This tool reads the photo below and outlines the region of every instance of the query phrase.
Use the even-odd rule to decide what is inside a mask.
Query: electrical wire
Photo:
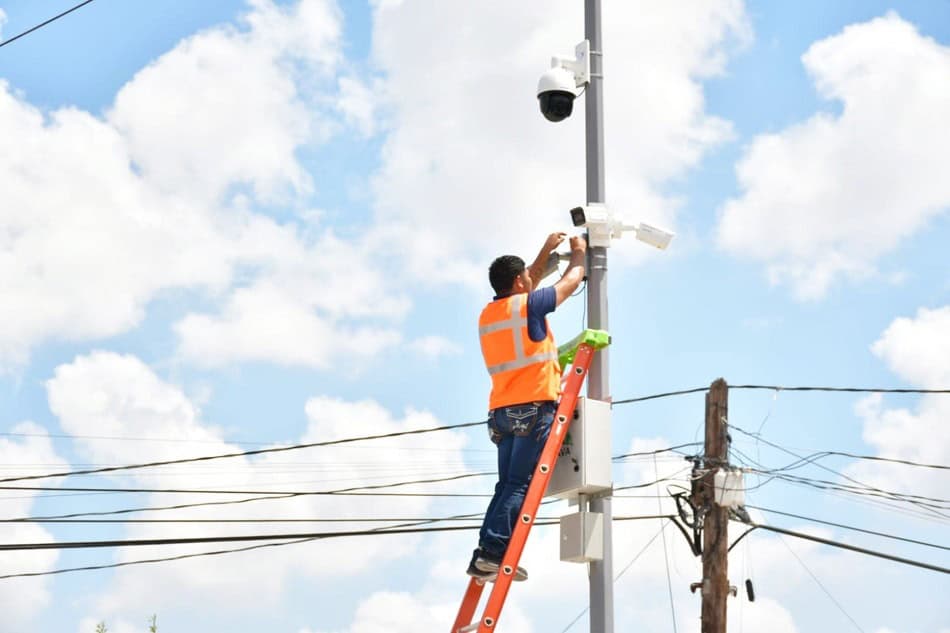
[[[781,535],[779,539],[788,550],[836,607],[846,616],[860,633],[865,633],[864,631],[854,618],[847,612],[841,604],[830,592],[805,563],[791,547]]]
[[[736,545],[750,533],[756,529],[761,529],[799,538],[884,559],[908,565],[939,572],[950,575],[950,568],[941,567],[933,564],[900,557],[875,550],[868,549],[815,536],[764,524],[746,523],[750,528],[737,538],[730,547],[731,548]]]
[[[664,558],[666,566],[666,570],[669,598],[673,628],[673,632],[677,633],[676,614],[672,589],[670,568],[669,561],[669,555],[665,535],[666,522],[661,526],[661,539],[663,544]],[[654,461],[655,475],[659,480],[658,465],[656,459],[656,455],[653,455]],[[662,503],[659,493],[657,497],[658,512],[662,512]]]
[[[74,513],[50,516],[28,517],[10,519],[4,522],[29,522],[39,519],[67,519],[94,516],[106,516],[151,511],[159,511],[200,507],[242,504],[256,501],[276,499],[284,499],[302,496],[387,496],[412,497],[491,497],[487,494],[406,492],[398,493],[380,493],[375,491],[383,489],[423,483],[435,483],[463,478],[474,474],[429,480],[416,480],[347,488],[323,491],[306,491],[283,494],[252,497],[237,500],[198,502],[194,503],[122,509],[118,510]],[[367,493],[367,489],[374,491]]]
[[[69,9],[15,36],[0,42],[0,48],[1,48],[37,30],[67,15],[92,2],[94,0],[86,0]]]
[[[60,569],[43,572],[30,572],[4,575],[0,576],[0,580],[13,578],[45,576],[80,571],[89,571],[121,567],[142,564],[148,564],[174,561],[192,558],[250,551],[258,549],[316,541],[318,537],[309,537],[295,540],[261,544],[243,547],[180,555],[169,557],[131,561],[99,565]],[[411,527],[429,522],[407,523],[395,527]],[[376,528],[370,532],[378,531],[382,528]]]
[[[81,475],[87,475],[177,464],[201,462],[229,458],[284,452],[303,449],[338,445],[347,443],[421,434],[480,425],[486,422],[481,421],[372,435],[363,436],[269,448],[244,451],[230,453],[126,465],[25,476],[0,479],[0,483]]]
[[[729,428],[735,429],[748,436],[758,438],[764,443],[801,460],[807,459],[806,458],[777,444],[741,428],[733,424],[729,424]],[[879,492],[886,492],[866,484],[844,474],[827,467],[819,463],[813,463],[816,467],[843,478],[867,490],[871,490]],[[931,513],[943,518],[948,518],[947,515],[939,511],[942,508],[934,508],[922,501],[915,501],[908,498],[905,502],[925,508]],[[872,494],[868,493],[868,496],[882,496],[879,494]]]
[[[657,479],[655,481],[638,484],[622,486],[613,488],[614,491],[618,491],[648,487],[667,481],[674,480],[677,476],[690,469],[690,467],[687,467],[669,476]]]
[[[35,577],[83,571],[92,571],[136,565],[176,561],[185,559],[244,552],[259,549],[304,543],[329,537],[322,535],[271,543],[267,543],[238,548],[211,551],[157,558],[89,566],[66,568],[41,572],[29,572],[0,575],[0,580],[27,577]],[[644,520],[670,517],[642,516],[626,516],[622,517],[613,517],[614,521]],[[364,535],[375,535],[401,533],[407,533],[378,528],[366,531]],[[441,531],[479,530],[479,525],[470,527],[440,528]],[[636,558],[615,578],[616,582],[636,559]],[[534,523],[542,526],[551,525],[557,522],[550,523]],[[424,531],[440,531],[434,529]],[[656,538],[655,536],[647,546]]]
[[[131,539],[92,541],[71,541],[27,543],[0,543],[0,551],[19,551],[77,549],[177,545],[236,542],[249,542],[267,540],[286,540],[319,539],[395,534],[410,534],[467,530],[477,530],[481,526],[449,526],[434,528],[405,528],[370,530],[354,530],[344,531],[277,534],[256,534],[242,535],[139,539]],[[534,525],[552,525],[558,522],[545,523],[534,523]]]
[[[888,463],[924,468],[943,470],[950,470],[950,465],[940,464],[925,463],[902,459],[851,453],[850,452],[830,450],[815,452],[802,459],[804,465],[817,462],[819,460],[829,456],[841,456],[855,459]]]
[[[0,490],[60,491],[92,493],[163,493],[186,494],[225,494],[248,495],[283,495],[324,494],[311,492],[289,491],[201,489],[163,488],[100,487],[29,486],[12,486],[0,485]],[[697,444],[698,443],[688,443],[655,450],[622,454],[612,457],[612,461],[619,461],[628,459],[632,457],[644,457],[653,456],[659,453],[675,451],[680,448]],[[456,477],[460,478],[482,476],[493,474],[492,472],[481,472],[479,473],[467,473]],[[419,480],[411,483],[429,483],[435,480]],[[311,481],[298,483],[317,483]]]
[[[150,493],[236,495],[259,495],[298,496],[336,494],[334,491],[321,491],[240,490],[156,488],[76,487],[64,487],[60,488],[50,487],[16,486],[0,486],[0,490],[60,490],[78,492]],[[496,474],[493,472],[478,472],[474,473],[465,473],[437,478],[421,479],[409,482],[402,482],[395,484],[385,484],[384,487],[395,485],[409,485],[419,483],[432,483],[492,475]],[[366,486],[359,489],[371,489],[373,486]]]
[[[827,494],[831,495],[849,502],[856,503],[919,519],[926,520],[931,522],[950,523],[950,518],[927,508],[916,509],[899,502],[892,503],[883,499],[872,497],[840,492],[832,489],[827,489]],[[768,469],[732,445],[730,451],[744,458],[746,462],[740,461],[744,465],[754,464],[764,470]],[[763,487],[775,478],[771,477],[756,486],[746,488],[746,490],[752,490]],[[785,483],[792,483],[780,479]]]
[[[950,389],[926,389],[904,388],[869,388],[847,387],[809,386],[788,387],[773,385],[760,385],[749,384],[745,385],[728,385],[728,389],[733,390],[766,390],[800,392],[806,392],[810,391],[823,392],[864,393],[889,393],[912,394],[950,394]]]
[[[450,497],[471,497],[486,498],[492,495],[472,493],[373,493],[357,492],[363,490],[376,490],[384,488],[423,483],[433,483],[471,477],[488,475],[492,473],[467,473],[467,474],[437,479],[405,481],[380,485],[355,487],[326,491],[248,491],[177,489],[117,488],[71,488],[67,490],[84,491],[76,494],[110,494],[114,492],[134,492],[138,493],[155,492],[182,493],[235,494],[259,494],[264,495],[240,500],[204,502],[135,508],[106,511],[76,513],[60,515],[0,520],[0,522],[27,522],[37,520],[71,519],[92,516],[105,516],[138,512],[183,509],[208,506],[231,505],[271,499],[279,499],[303,496],[335,495],[340,496]],[[0,486],[0,489],[57,490],[65,490],[60,487],[8,487]],[[653,484],[640,484],[632,487],[645,487]],[[628,457],[636,454],[628,454],[618,457]],[[667,449],[672,450],[679,446]],[[653,454],[653,451],[644,454]]]
[[[215,519],[38,519],[30,521],[31,523],[62,524],[148,524],[159,523],[178,524],[205,523],[209,524],[242,523],[353,523],[380,522],[417,521],[433,522],[438,521],[458,521],[471,520],[471,518],[424,518],[402,517],[389,518],[371,517],[349,517],[347,518],[250,518],[228,519],[223,518]],[[560,517],[539,517],[538,520],[554,520]],[[472,517],[481,516],[481,513],[471,515]],[[0,520],[1,524],[11,520]]]
[[[836,527],[890,539],[896,540],[928,547],[950,551],[950,546],[941,545],[886,533],[820,519],[752,505],[745,504],[746,509],[755,509],[760,511],[789,517]]]
[[[614,578],[614,584],[618,581],[661,535],[665,529],[666,523],[664,523],[659,530],[633,558]],[[560,633],[565,633],[591,609],[588,604]],[[668,523],[672,519],[668,518],[667,521]]]
[[[617,461],[631,457],[646,456],[654,456],[660,453],[667,452],[679,452],[678,449],[691,446],[702,445],[702,442],[689,442],[669,447],[648,451],[628,453],[623,454],[612,457],[612,460]]]
[[[480,512],[456,517],[437,518],[429,517],[420,518],[416,517],[349,517],[327,518],[249,518],[227,519],[223,518],[215,519],[38,519],[31,523],[74,524],[183,524],[199,523],[206,524],[246,523],[250,524],[263,523],[365,523],[409,521],[417,522],[466,521],[483,516],[484,512]],[[558,521],[560,517],[538,517],[538,521]],[[614,517],[614,520],[631,520],[631,517]],[[663,515],[637,518],[662,518],[668,515]],[[1,524],[11,520],[0,520]]]
[[[950,500],[926,496],[895,492],[870,486],[855,486],[833,482],[827,480],[810,478],[782,473],[773,473],[772,477],[794,483],[798,483],[818,488],[837,490],[847,493],[879,497],[891,500],[900,501],[938,510],[945,510],[950,509]],[[767,471],[752,470],[768,474]]]
[[[680,395],[684,395],[708,391],[709,387],[699,387],[695,388],[680,390],[644,396],[611,401],[611,406],[615,406],[652,400],[676,396]]]
[[[298,444],[222,454],[153,462],[25,476],[0,479],[0,483],[48,478],[95,474],[178,464],[199,462],[238,457],[266,454],[379,439],[434,432],[481,425],[485,422],[481,421],[375,435],[371,435],[321,442]],[[770,385],[730,385],[729,389],[767,389],[779,391],[871,392],[876,393],[950,393],[950,389],[859,388],[819,387],[785,387]],[[613,406],[708,391],[708,386],[611,401]],[[135,438],[116,438],[102,437],[102,439],[137,439]],[[950,468],[943,465],[928,465],[932,467]]]

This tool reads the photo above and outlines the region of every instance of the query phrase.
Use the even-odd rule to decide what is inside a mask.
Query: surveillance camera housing
[[[587,221],[585,213],[584,208],[579,206],[574,208],[570,210],[570,214],[573,226],[577,227],[581,227],[585,225]]]
[[[559,122],[569,117],[572,113],[574,101],[576,97],[575,77],[573,73],[562,67],[556,67],[548,70],[539,78],[537,93],[541,112],[548,121]]]

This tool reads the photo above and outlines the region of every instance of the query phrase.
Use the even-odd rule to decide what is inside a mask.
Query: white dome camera
[[[559,122],[572,115],[573,103],[576,97],[574,74],[562,67],[556,67],[550,69],[541,75],[538,83],[537,94],[539,100],[541,112],[548,121]]]
[[[589,61],[590,51],[589,42],[585,40],[576,46],[574,59],[566,59],[558,57],[552,57],[551,68],[542,74],[538,83],[537,94],[541,112],[548,121],[559,122],[569,117],[572,113],[574,101],[578,94],[576,89],[590,82],[590,65]]]

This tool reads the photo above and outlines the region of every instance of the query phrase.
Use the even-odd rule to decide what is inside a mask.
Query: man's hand
[[[566,232],[554,232],[548,236],[544,244],[542,251],[546,253],[549,253],[558,247],[564,240],[566,236]]]
[[[556,295],[556,305],[559,305],[574,293],[584,278],[585,274],[585,266],[587,242],[584,236],[575,236],[570,238],[571,256],[570,262],[567,269],[559,281],[554,284]]]
[[[545,272],[554,272],[548,270],[548,265],[551,254],[566,238],[566,233],[562,232],[552,232],[546,239],[534,262],[528,268],[532,280],[535,287],[537,287],[545,276]],[[556,270],[556,264],[553,269]]]

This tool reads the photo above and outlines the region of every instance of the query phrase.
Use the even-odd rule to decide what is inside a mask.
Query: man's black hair
[[[489,268],[489,281],[497,296],[504,296],[510,294],[515,280],[526,268],[525,263],[520,257],[512,255],[504,255],[495,259],[491,264]]]

